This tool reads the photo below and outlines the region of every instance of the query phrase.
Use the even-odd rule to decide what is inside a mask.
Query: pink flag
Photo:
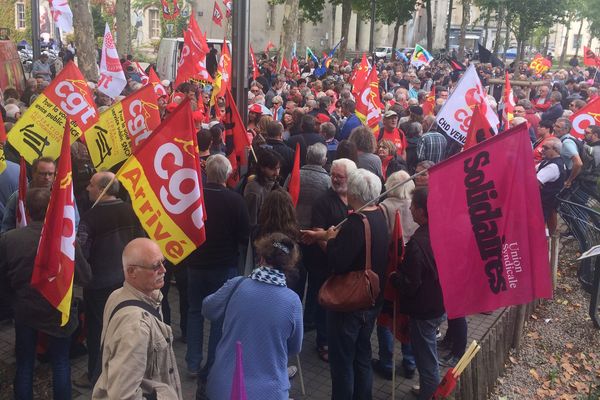
[[[455,318],[508,306],[527,303],[536,298],[552,298],[552,289],[547,244],[538,183],[536,177],[528,131],[524,123],[489,139],[430,169],[428,209],[431,241],[437,265],[448,318]]]
[[[236,362],[233,379],[230,400],[247,400],[247,395],[245,386],[244,377],[242,357],[242,346],[240,341],[236,341]]]

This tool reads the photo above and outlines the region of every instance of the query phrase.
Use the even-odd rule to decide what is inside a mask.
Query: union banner
[[[8,141],[26,160],[30,165],[36,159],[46,155],[55,159],[60,155],[62,139],[67,117],[70,117],[70,131],[71,143],[81,136],[83,132],[87,130],[98,121],[98,113],[90,90],[85,79],[75,64],[71,60],[44,91],[36,99],[8,133]]]
[[[85,132],[85,139],[95,170],[106,170],[127,159],[144,140],[148,138],[154,129],[160,125],[160,115],[154,90],[152,85],[147,85],[130,95],[101,114],[97,123]]]

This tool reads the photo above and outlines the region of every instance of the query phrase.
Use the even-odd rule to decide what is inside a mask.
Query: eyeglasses
[[[36,174],[42,176],[46,176],[50,177],[51,176],[55,176],[55,172],[36,172]]]
[[[158,262],[151,266],[147,266],[136,264],[129,264],[130,266],[137,267],[147,270],[152,270],[150,271],[156,272],[160,270],[160,269],[164,267],[164,262],[165,260],[164,259],[159,261]]]

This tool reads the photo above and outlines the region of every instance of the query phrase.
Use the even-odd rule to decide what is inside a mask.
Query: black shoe
[[[415,369],[413,368],[404,368],[404,377],[409,380],[414,378],[415,374]]]
[[[391,369],[386,368],[382,366],[380,360],[378,359],[373,359],[372,361],[372,365],[373,369],[376,373],[382,377],[387,380],[392,380],[393,373]]]
[[[444,340],[440,340],[439,342],[438,340],[437,347],[438,353],[442,351],[450,351],[452,348],[452,344],[450,341]]]

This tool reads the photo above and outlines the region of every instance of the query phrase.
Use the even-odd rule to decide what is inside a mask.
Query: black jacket
[[[280,155],[283,160],[281,164],[280,175],[280,184],[283,184],[291,172],[293,166],[295,151],[290,147],[282,140],[268,138],[266,140],[266,144],[271,147],[274,151]]]
[[[442,291],[439,281],[439,277],[431,245],[428,225],[423,225],[416,230],[406,246],[404,259],[398,267],[393,283],[399,290],[399,303],[400,311],[417,320],[426,320],[441,317],[445,312]]]

